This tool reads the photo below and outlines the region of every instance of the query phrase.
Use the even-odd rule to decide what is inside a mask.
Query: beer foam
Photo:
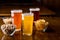
[[[33,11],[39,11],[41,9],[39,8],[31,8],[28,10]]]
[[[14,15],[12,12],[11,14],[12,18]]]
[[[11,10],[11,16],[13,17],[15,12],[22,12],[22,10]]]
[[[14,12],[12,13],[17,12],[22,12],[22,10],[11,10],[11,12]]]
[[[28,16],[34,16],[34,14],[32,13],[24,13],[24,16],[30,15]]]
[[[4,19],[3,17],[3,21],[6,25],[8,22],[12,22],[12,18],[6,18]]]

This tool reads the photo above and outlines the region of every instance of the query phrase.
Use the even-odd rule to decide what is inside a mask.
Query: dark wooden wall
[[[13,5],[13,9],[15,6],[16,8],[20,8],[22,5],[22,7],[29,6],[33,6],[31,7],[35,6],[33,7],[38,7],[42,8],[39,6],[43,6],[48,8],[56,12],[59,12],[57,13],[59,16],[60,8],[60,0],[0,0],[0,9],[5,8],[5,5],[7,7],[11,6],[12,7]],[[17,6],[18,7],[16,7],[16,6]]]
[[[46,6],[55,7],[60,7],[60,0],[42,0],[42,5]]]
[[[60,10],[60,0],[41,0],[41,5],[47,7],[52,10],[55,11],[59,12]]]
[[[31,3],[34,5],[35,4],[36,5],[37,3],[40,7],[40,4],[43,6],[55,8],[60,8],[60,0],[0,0],[0,4],[1,2],[0,6],[1,4],[5,3],[4,4],[8,3],[7,4],[11,3],[9,4],[14,3],[21,3],[19,4],[24,3],[22,4],[28,3],[26,4]]]

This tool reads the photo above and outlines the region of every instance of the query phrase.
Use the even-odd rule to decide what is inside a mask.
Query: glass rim
[[[11,13],[16,12],[22,12],[22,10],[20,9],[18,10],[11,10]]]
[[[33,13],[25,13],[23,14],[24,16],[29,15],[33,16],[35,14]]]
[[[39,11],[41,9],[39,8],[31,8],[28,10],[33,11]]]

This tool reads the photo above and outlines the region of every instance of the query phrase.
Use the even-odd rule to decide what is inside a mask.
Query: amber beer
[[[31,13],[34,13],[34,21],[38,20],[39,18],[39,13],[40,9],[38,8],[31,8],[29,9]]]
[[[29,36],[32,35],[33,29],[33,21],[34,17],[32,12],[31,14],[29,13],[25,13],[24,15],[24,19],[23,30],[23,36],[24,34]]]
[[[11,12],[12,22],[15,26],[16,24],[16,31],[20,31],[21,30],[22,18],[22,10],[11,10]]]

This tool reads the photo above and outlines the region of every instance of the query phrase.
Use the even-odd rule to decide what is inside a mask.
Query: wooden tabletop
[[[24,33],[22,31],[14,32],[16,33],[12,36],[7,36],[2,33],[1,28],[0,30],[0,40],[60,40],[60,33],[57,33],[53,31],[49,31],[43,32],[34,30],[32,36],[21,35]],[[3,23],[3,22],[0,16],[0,27]],[[50,30],[51,30],[51,29],[50,28]]]
[[[18,31],[20,32],[14,32],[16,33],[12,36],[7,36],[2,33],[0,29],[0,40],[60,40],[60,34],[58,33],[51,33],[53,32],[49,33],[45,32],[35,31],[35,32],[32,36],[28,36],[22,35],[22,32]]]

